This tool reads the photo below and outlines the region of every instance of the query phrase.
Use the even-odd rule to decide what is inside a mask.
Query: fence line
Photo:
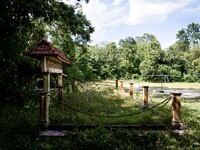
[[[159,108],[157,107],[160,106],[162,104],[163,104],[162,107],[163,107],[170,101],[171,97],[170,97],[155,105],[150,107],[137,112],[132,113],[123,115],[115,115],[117,116],[111,115],[100,115],[94,114],[80,110],[72,107],[58,100],[54,97],[50,95],[47,95],[56,101],[60,103],[64,106],[74,111],[84,114],[95,117],[111,118],[115,118],[126,117],[140,114],[146,112],[155,108]]]

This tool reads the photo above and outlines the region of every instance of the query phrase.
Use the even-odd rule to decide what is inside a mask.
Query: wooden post
[[[129,91],[129,96],[132,97],[133,97],[133,84],[135,83],[128,83],[130,84]]]
[[[49,120],[49,107],[50,97],[48,95],[50,92],[50,73],[47,72],[43,72],[44,88],[44,92],[41,93],[40,98],[40,122],[43,128],[44,127],[46,128],[48,126]]]
[[[176,128],[180,128],[182,124],[180,119],[180,115],[181,101],[181,97],[182,93],[177,93],[173,92],[175,93],[171,93],[172,105],[171,104],[172,118],[172,127],[178,129]]]
[[[118,80],[116,80],[116,90],[118,90]]]
[[[41,93],[40,94],[40,121],[41,127],[46,128],[48,127],[49,119],[49,107],[48,96],[47,94],[49,93],[43,92]]]
[[[148,96],[149,98],[148,93],[149,86],[143,86],[143,93],[144,105],[147,105],[148,103]]]
[[[57,81],[58,93],[59,91],[58,95],[58,99],[59,101],[63,101],[63,93],[62,80],[62,74],[60,73],[58,74],[57,75]]]
[[[79,81],[75,80],[72,85],[72,91],[73,93],[75,89],[78,83],[78,82]]]
[[[50,73],[47,72],[43,72],[43,78],[44,88],[44,92],[45,92],[49,93],[50,91]],[[50,98],[49,97],[49,99],[50,99]]]
[[[120,84],[120,91],[123,92],[124,92],[123,81],[121,79]]]
[[[74,92],[75,88],[75,86],[74,81],[71,86],[72,86],[72,92]]]

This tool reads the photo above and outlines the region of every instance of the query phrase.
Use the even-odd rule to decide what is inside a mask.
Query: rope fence
[[[115,115],[117,116],[111,115],[102,115],[94,114],[80,110],[72,107],[68,105],[67,104],[57,100],[56,98],[50,95],[47,95],[56,101],[60,103],[67,108],[77,112],[91,116],[97,117],[110,118],[116,118],[125,117],[137,115],[148,111],[156,108],[162,104],[164,104],[160,107],[163,107],[170,101],[171,97],[170,97],[155,105],[150,107],[137,112],[132,113],[123,115]]]
[[[149,93],[149,86],[143,86],[143,103],[139,103],[144,106],[141,110],[138,110],[134,112],[120,115],[102,115],[93,113],[76,108],[73,107],[63,102],[64,100],[63,98],[59,99],[59,91],[53,95],[51,93],[47,92],[43,92],[41,93],[40,102],[40,109],[41,123],[48,125],[49,119],[49,100],[52,99],[57,102],[61,104],[68,109],[75,111],[79,113],[95,117],[108,118],[117,118],[128,117],[136,115],[139,115],[148,111],[152,111],[157,113],[158,114],[157,108],[162,108],[166,106],[169,102],[171,99],[172,101],[171,107],[172,121],[172,125],[176,128],[180,128],[181,124],[180,118],[181,94],[183,93],[171,93],[170,97],[167,98],[156,104],[153,101]],[[90,92],[92,93],[100,88],[99,85],[101,84],[93,83],[93,85],[86,83],[88,84],[79,84],[77,88],[83,96],[85,100],[89,101],[90,96]],[[128,93],[130,97],[131,98],[137,102],[142,102],[142,101],[135,98],[133,94],[134,94],[133,83],[130,83],[130,88]],[[124,92],[123,82],[121,82],[119,91],[116,88],[117,92],[119,92],[123,94],[121,95],[126,95],[128,94]],[[148,99],[150,99],[152,103],[151,106],[148,103]],[[113,90],[108,89],[107,94],[112,91],[113,93]],[[117,87],[118,83],[116,82]],[[136,94],[140,94],[139,92]],[[106,112],[102,112],[100,113],[104,113]],[[131,93],[130,91],[131,88]]]

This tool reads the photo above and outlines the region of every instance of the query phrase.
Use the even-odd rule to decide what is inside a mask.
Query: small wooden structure
[[[58,100],[62,101],[63,95],[62,82],[63,66],[63,62],[67,64],[70,64],[70,61],[68,57],[61,51],[55,48],[52,44],[45,40],[41,40],[43,41],[40,41],[37,47],[33,50],[26,53],[27,55],[28,56],[39,59],[41,60],[40,67],[41,65],[41,70],[43,77],[43,84],[44,89],[41,93],[40,100],[40,121],[42,125],[47,126],[48,126],[49,120],[49,109],[50,95],[49,97],[50,89],[50,74],[52,73],[56,73],[57,75],[57,86],[59,91],[58,96]]]

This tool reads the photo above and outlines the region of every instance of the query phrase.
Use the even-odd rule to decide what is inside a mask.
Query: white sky
[[[187,25],[193,22],[200,24],[200,0],[90,0],[87,5],[84,1],[82,4],[83,14],[85,14],[88,20],[90,20],[92,24],[95,28],[95,31],[92,35],[92,44],[100,43],[105,41],[110,42],[114,41],[114,42],[118,43],[120,39],[124,39],[130,36],[133,37],[140,36],[146,33],[155,35],[158,40],[161,44],[162,48],[166,48],[176,42],[176,33],[183,28],[187,28]]]

